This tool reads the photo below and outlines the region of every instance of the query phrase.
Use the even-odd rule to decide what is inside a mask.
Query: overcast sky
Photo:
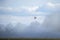
[[[32,17],[30,17],[30,19],[29,18],[26,18],[26,16],[40,16],[42,18],[43,21],[45,17],[43,16],[49,15],[53,13],[60,13],[60,0],[0,0],[0,14],[1,16],[0,16],[0,23],[3,23],[4,22],[6,23],[7,20],[8,20],[8,18],[11,18],[10,20],[13,20],[14,19],[15,22],[18,21],[19,22],[18,19],[20,19],[20,21],[22,21],[22,19],[24,20],[28,20],[29,19],[30,21],[27,22],[33,21],[33,18]],[[24,16],[25,18],[20,19],[21,17],[20,16]],[[13,17],[12,19],[11,17]],[[16,21],[15,19],[17,19]],[[40,21],[40,23],[42,22]],[[12,16],[10,17],[10,16]],[[7,17],[9,17],[7,18]],[[16,18],[14,19],[14,18]],[[16,17],[15,16],[16,16]],[[19,18],[20,17],[20,18]],[[17,18],[18,18],[18,19]],[[26,18],[26,19],[25,18]],[[4,19],[4,20],[3,20]],[[39,19],[38,19],[39,20]],[[2,20],[3,20],[3,21]]]

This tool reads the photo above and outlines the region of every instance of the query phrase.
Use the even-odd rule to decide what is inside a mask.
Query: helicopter
[[[37,19],[37,17],[34,17],[34,19]]]

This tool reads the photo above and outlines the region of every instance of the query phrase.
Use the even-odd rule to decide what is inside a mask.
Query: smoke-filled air
[[[60,0],[0,0],[0,38],[60,38]]]

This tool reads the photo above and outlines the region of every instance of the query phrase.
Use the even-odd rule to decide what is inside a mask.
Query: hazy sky
[[[17,34],[17,31],[19,31],[19,32],[22,31],[22,32],[25,32],[26,31],[26,32],[28,31],[30,32],[29,30],[26,29],[30,29],[31,30],[31,28],[34,30],[32,31],[33,34],[33,31],[35,32],[38,32],[39,33],[40,32],[40,33],[43,32],[43,34],[46,34],[46,33],[44,33],[44,32],[53,32],[53,31],[56,32],[56,31],[59,31],[60,32],[60,29],[59,28],[60,28],[60,18],[59,17],[60,17],[60,14],[59,13],[60,13],[60,0],[0,0],[0,24],[8,24],[11,23],[14,24],[14,25],[18,23],[21,23],[20,26],[19,25],[16,27],[16,30],[18,30],[16,31]],[[25,24],[29,26],[25,26],[25,25],[23,25],[21,26],[21,24]],[[37,17],[37,19],[34,19],[34,16],[36,16]],[[57,13],[57,14],[54,14],[54,13]],[[50,14],[53,14],[52,16]],[[49,33],[47,34],[47,37]],[[9,29],[11,29],[8,27]],[[32,22],[32,25],[31,25]],[[5,28],[5,27],[2,27]],[[41,23],[39,24],[39,23]],[[35,25],[35,24],[37,24]],[[41,25],[41,24],[43,24]],[[52,36],[53,37],[53,35]],[[49,16],[50,15],[50,16]],[[36,23],[35,23],[36,22]],[[19,27],[18,27],[19,26]],[[20,26],[21,26],[21,27]],[[22,27],[23,26],[23,27]],[[25,27],[24,26],[25,26]],[[32,27],[31,27],[32,26]],[[41,27],[40,26],[41,26]],[[6,27],[7,28],[7,27]],[[11,27],[12,28],[12,27]],[[31,27],[31,28],[30,27]],[[15,29],[14,30],[15,30]],[[21,29],[21,30],[20,29]],[[51,35],[50,36],[51,36]],[[54,35],[55,36],[55,35]],[[60,35],[59,36],[60,36]]]
[[[45,18],[44,16],[48,15],[53,13],[60,13],[60,0],[0,0],[0,14],[1,16],[0,16],[0,23],[3,23],[4,22],[6,23],[7,20],[8,20],[8,18],[11,18],[10,20],[13,20],[14,18],[17,19],[18,18],[19,19],[18,17],[20,17],[20,16],[25,16],[25,18],[22,18],[23,20],[28,20],[28,19],[31,20],[28,22],[33,21],[33,18],[31,17],[30,19],[29,18],[26,18],[26,16],[41,16],[42,20]],[[14,16],[16,16],[15,18]],[[11,17],[13,17],[12,19]],[[22,21],[21,19],[20,21]],[[11,15],[9,16],[9,15]],[[12,16],[10,17],[10,16]],[[7,18],[7,17],[9,17]],[[26,18],[26,19],[25,18]],[[3,19],[4,19],[4,20]],[[3,21],[2,21],[3,20]],[[15,20],[14,20],[15,21]],[[17,20],[16,21],[17,21]],[[19,21],[18,22],[19,22]]]
[[[0,14],[5,15],[16,15],[23,16],[21,15],[25,16],[28,15],[26,16],[33,15],[40,15],[38,16],[42,15],[46,15],[50,13],[59,11],[60,9],[59,10],[60,6],[60,0],[0,0]]]

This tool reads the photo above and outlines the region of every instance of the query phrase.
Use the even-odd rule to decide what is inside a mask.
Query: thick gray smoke
[[[53,14],[46,16],[46,18],[43,24],[43,26],[47,28],[48,29],[49,29],[54,32],[60,32],[60,13],[53,13]]]
[[[56,13],[46,16],[46,18],[43,23],[44,24],[40,24],[40,23],[36,21],[29,23],[31,24],[27,26],[27,25],[21,23],[17,23],[14,27],[13,24],[10,23],[6,25],[0,24],[0,37],[5,37],[5,36],[9,37],[13,37],[11,36],[16,37],[16,36],[19,37],[31,37],[44,38],[48,37],[47,38],[49,37],[50,38],[53,37],[51,38],[56,38],[60,37],[59,34],[60,36],[59,32],[60,34],[60,17],[59,19],[60,14]]]

